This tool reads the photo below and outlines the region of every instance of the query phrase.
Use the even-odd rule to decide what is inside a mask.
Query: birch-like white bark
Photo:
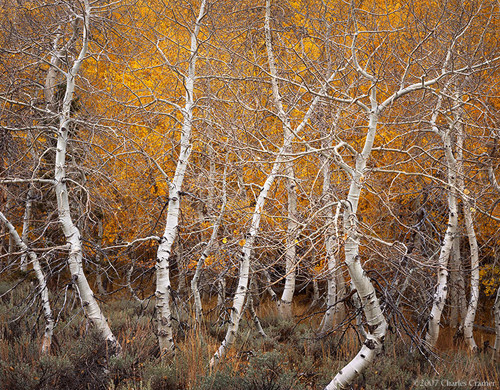
[[[194,300],[195,312],[195,318],[198,323],[201,323],[203,316],[202,302],[198,286],[199,281],[203,267],[207,258],[210,254],[214,243],[217,237],[218,231],[223,219],[227,202],[226,185],[226,169],[224,173],[222,193],[222,203],[218,217],[213,226],[211,236],[202,253],[197,263],[195,273],[191,281],[191,288]]]
[[[30,181],[29,185],[25,203],[25,210],[23,216],[23,224],[21,236],[21,240],[24,242],[27,242],[28,236],[31,217],[32,206],[34,194],[34,183]],[[27,253],[23,253],[21,256],[20,267],[21,271],[26,272],[27,270]]]
[[[221,275],[217,281],[217,305],[220,309],[221,308],[225,305],[226,297],[226,280],[224,275]]]
[[[285,284],[281,298],[277,303],[278,311],[281,316],[286,317],[291,317],[292,313],[292,302],[295,289],[296,269],[296,249],[297,219],[297,198],[295,176],[292,161],[285,161],[284,167],[286,178],[288,218],[286,237],[285,260]],[[284,134],[284,138],[291,138],[293,133],[289,116],[285,112],[278,84],[276,63],[273,50],[270,23],[270,16],[271,0],[266,0],[265,27],[265,38],[274,104],[283,126]],[[286,153],[291,153],[291,143],[285,152]]]
[[[369,112],[368,130],[362,152],[356,155],[354,170],[344,164],[340,164],[351,177],[351,181],[347,201],[344,205],[344,214],[345,260],[351,279],[351,283],[356,290],[362,305],[367,324],[366,338],[360,351],[334,378],[326,387],[325,390],[343,389],[348,387],[357,376],[366,369],[381,351],[385,338],[387,324],[374,288],[370,280],[364,271],[360,261],[359,250],[358,220],[356,215],[365,174],[366,165],[372,150],[375,137],[377,131],[378,117],[380,113],[376,98],[376,86],[372,85],[370,96],[371,108]]]
[[[264,276],[265,280],[265,289],[269,294],[270,296],[272,301],[277,301],[277,296],[272,287],[272,281],[269,273],[267,269],[264,269],[262,272]]]
[[[268,336],[263,329],[257,314],[255,310],[253,301],[253,297],[251,294],[248,298],[248,307],[249,313],[259,334],[264,338],[268,338]]]
[[[448,284],[448,264],[454,240],[457,234],[458,228],[458,214],[456,189],[457,183],[457,162],[453,152],[453,147],[450,129],[440,130],[437,125],[437,118],[442,105],[442,95],[440,95],[434,112],[431,119],[431,125],[434,131],[440,135],[442,139],[445,157],[447,173],[448,191],[448,223],[443,242],[440,251],[437,267],[437,285],[433,300],[433,304],[429,318],[428,327],[425,337],[425,343],[428,348],[434,348],[438,339],[440,327],[440,320],[447,296]]]
[[[344,303],[337,303],[339,293],[337,284],[339,269],[339,263],[336,256],[336,245],[338,238],[338,229],[337,225],[341,207],[340,203],[338,203],[336,209],[335,216],[333,213],[332,207],[328,207],[327,214],[327,220],[326,222],[328,227],[325,245],[328,271],[329,277],[327,283],[327,308],[321,323],[320,333],[325,334],[333,327],[335,320],[335,315],[341,310],[340,306]],[[325,184],[329,183],[330,170],[325,168],[325,176],[328,175],[328,179],[325,177],[323,185],[325,191]],[[328,185],[326,190],[331,190]]]
[[[262,337],[267,338],[269,338],[263,329],[257,314],[255,310],[253,298],[253,293],[249,293],[243,311],[248,310],[248,312],[258,332]],[[254,279],[250,282],[251,290],[256,291]]]
[[[231,346],[235,339],[243,312],[243,306],[246,298],[250,273],[250,262],[254,243],[258,232],[265,200],[270,189],[278,172],[283,152],[287,144],[291,143],[291,139],[285,139],[285,144],[273,164],[272,171],[268,176],[263,186],[256,202],[249,231],[246,235],[245,240],[241,254],[238,284],[234,296],[229,325],[224,339],[218,349],[210,360],[210,367],[214,367],[227,353],[227,349]]]
[[[313,298],[308,308],[308,310],[312,309],[313,308],[317,305],[318,305],[320,298],[320,294],[319,289],[318,282],[316,278],[315,277],[312,281],[313,287]]]
[[[86,56],[89,42],[91,10],[88,0],[84,0],[84,4],[82,45],[79,54],[72,67],[65,73],[66,79],[66,89],[61,109],[58,113],[59,122],[57,140],[55,163],[55,191],[57,202],[59,221],[70,249],[68,263],[73,281],[79,291],[83,307],[89,320],[100,333],[104,340],[108,341],[114,352],[118,353],[120,348],[94,296],[82,267],[82,244],[80,232],[72,220],[69,203],[69,194],[67,186],[66,163],[66,155],[67,151],[69,126],[71,122],[71,108],[77,75]]]
[[[322,86],[318,94],[316,94],[304,116],[302,121],[295,129],[295,131],[284,131],[284,138],[282,146],[278,152],[275,159],[272,164],[272,169],[265,181],[257,198],[249,230],[246,235],[244,244],[241,255],[239,277],[238,285],[234,297],[230,321],[225,338],[211,360],[209,365],[212,367],[225,356],[228,348],[233,343],[236,336],[242,314],[242,310],[248,288],[249,275],[250,271],[250,263],[254,242],[258,232],[263,208],[265,204],[266,197],[277,175],[281,165],[286,161],[286,156],[291,147],[295,134],[299,134],[305,127],[326,91],[329,84],[333,77],[333,73],[329,78]],[[270,0],[266,0],[266,7],[265,23],[266,35],[266,47],[272,47],[270,32]],[[277,90],[276,79],[272,77],[273,83],[273,96],[277,96],[280,103],[281,99]],[[280,118],[284,125],[286,122],[286,118]],[[277,115],[281,115],[279,111]]]
[[[191,33],[190,52],[187,75],[184,80],[186,93],[184,107],[182,111],[183,119],[181,134],[180,150],[176,168],[173,179],[169,184],[169,193],[168,206],[165,229],[157,251],[156,274],[156,289],[155,293],[156,303],[157,334],[161,356],[170,353],[174,353],[175,348],[172,325],[172,312],[170,304],[170,292],[171,288],[169,266],[172,247],[177,234],[183,182],[192,147],[191,136],[193,121],[194,97],[194,90],[199,44],[198,38],[202,20],[206,13],[206,0],[203,0],[193,29]]]
[[[135,301],[141,305],[141,307],[144,302],[144,300],[140,299],[136,292],[135,291],[132,286],[132,276],[134,269],[134,262],[132,262],[132,263],[128,269],[126,275],[126,285],[127,289]]]
[[[368,112],[369,121],[367,134],[362,152],[358,153],[345,142],[340,142],[334,150],[334,157],[337,163],[351,178],[351,182],[347,200],[344,207],[345,261],[351,278],[351,282],[355,288],[361,301],[368,326],[367,338],[357,356],[343,368],[327,386],[325,390],[343,389],[347,387],[375,358],[381,350],[384,342],[387,325],[372,283],[366,275],[361,265],[359,255],[359,239],[357,231],[357,218],[356,214],[367,162],[372,150],[377,128],[379,115],[396,100],[410,93],[427,87],[436,83],[447,73],[446,69],[451,57],[451,50],[449,50],[440,75],[433,79],[412,84],[404,88],[402,82],[400,88],[381,103],[377,103],[377,79],[360,66],[357,60],[356,45],[357,30],[351,42],[352,62],[357,72],[371,82],[370,99],[370,107],[356,100],[358,105]],[[355,154],[355,165],[354,169],[344,161],[338,151],[345,146]]]
[[[477,241],[474,227],[471,201],[464,201],[463,206],[464,218],[470,250],[471,264],[470,296],[467,312],[464,321],[464,337],[469,349],[473,352],[477,352],[478,349],[473,336],[473,327],[479,299],[479,282],[480,278],[479,271],[479,254]]]
[[[41,352],[44,354],[49,354],[52,340],[54,323],[45,276],[41,267],[36,253],[29,249],[27,245],[19,235],[15,228],[2,212],[0,212],[0,219],[7,228],[15,243],[23,252],[27,254],[33,267],[39,286],[39,292],[42,304],[46,324],[43,338],[42,339]]]
[[[361,154],[357,153],[344,142],[340,142],[334,150],[334,157],[337,163],[351,178],[351,183],[347,200],[344,210],[345,250],[345,260],[353,284],[357,291],[362,303],[369,330],[367,339],[360,351],[352,361],[341,371],[334,378],[324,390],[345,389],[358,374],[364,370],[381,350],[385,336],[387,324],[383,315],[372,284],[365,274],[359,260],[359,241],[356,230],[357,226],[357,219],[356,214],[367,162],[372,150],[375,135],[377,130],[378,118],[381,113],[398,99],[406,95],[433,85],[450,73],[447,69],[452,57],[451,51],[458,37],[456,37],[449,49],[440,74],[432,79],[426,80],[403,87],[404,77],[399,89],[378,105],[376,95],[376,88],[377,79],[360,66],[357,60],[356,45],[357,31],[353,37],[351,45],[352,57],[352,62],[357,72],[371,82],[370,108],[356,99],[356,103],[369,113],[369,120],[367,136]],[[350,167],[342,158],[338,152],[342,147],[346,147],[356,154],[355,168]],[[343,102],[343,99],[334,99],[339,102]]]
[[[292,305],[296,282],[296,269],[297,263],[296,259],[297,223],[297,198],[294,169],[291,163],[288,161],[285,165],[287,194],[288,198],[288,219],[286,237],[285,262],[285,285],[280,299],[278,303],[278,311],[281,316],[290,318],[292,315]]]
[[[473,336],[473,329],[479,297],[479,282],[480,278],[479,271],[479,250],[473,222],[473,205],[469,195],[470,191],[466,188],[464,179],[463,154],[464,135],[463,114],[463,105],[461,93],[456,93],[454,97],[455,106],[453,127],[456,131],[457,174],[457,185],[462,201],[462,205],[466,230],[469,243],[470,253],[470,298],[463,324],[464,339],[470,351],[477,352],[478,349]]]
[[[465,316],[461,317],[462,314],[461,309],[461,303],[464,299],[465,289],[461,266],[460,238],[458,236],[453,243],[450,258],[450,274],[449,283],[450,305],[450,326],[458,330],[460,325],[460,318],[465,318]]]

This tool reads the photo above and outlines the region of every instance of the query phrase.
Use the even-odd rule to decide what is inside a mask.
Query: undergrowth
[[[40,354],[40,339],[43,332],[43,318],[39,309],[27,311],[29,286],[3,295],[0,306],[0,390],[64,390],[68,389],[111,390],[308,390],[323,389],[339,370],[354,357],[360,348],[359,339],[354,328],[335,332],[320,338],[316,332],[317,320],[313,318],[303,321],[279,319],[271,306],[263,306],[259,312],[267,338],[260,336],[249,318],[243,319],[237,341],[225,359],[214,370],[209,370],[209,361],[225,332],[225,325],[217,322],[217,316],[207,319],[203,325],[183,326],[182,331],[177,332],[177,349],[174,356],[160,360],[154,330],[152,303],[144,307],[127,298],[111,300],[102,306],[122,347],[122,354],[112,357],[106,344],[88,325],[78,304],[54,307],[58,320],[51,353],[45,357]],[[500,382],[499,367],[491,358],[490,352],[472,356],[460,348],[443,352],[435,358],[428,360],[411,348],[411,343],[396,334],[388,334],[383,353],[352,385],[352,389],[410,389],[443,388],[460,385],[460,389],[481,389],[478,384],[494,384],[489,388],[496,388]],[[0,287],[0,295],[8,290],[3,283]]]

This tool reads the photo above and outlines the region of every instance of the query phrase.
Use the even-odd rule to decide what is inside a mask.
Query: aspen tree
[[[82,23],[81,47],[72,65],[65,72],[59,65],[62,60],[61,56],[66,53],[59,48],[57,37],[54,44],[54,50],[51,57],[51,66],[47,77],[46,92],[46,99],[50,106],[54,106],[53,101],[54,97],[55,73],[62,72],[65,80],[65,88],[61,107],[56,115],[58,119],[57,142],[55,156],[55,169],[54,173],[58,215],[61,227],[69,247],[68,263],[73,282],[77,288],[88,318],[104,339],[109,343],[115,353],[119,353],[121,348],[111,330],[95,298],[84,272],[82,264],[83,255],[82,250],[82,240],[80,231],[74,223],[72,218],[69,197],[68,178],[66,172],[66,161],[70,127],[72,122],[71,111],[77,78],[88,51],[92,13],[92,8],[88,0],[84,0],[82,4],[82,14],[78,14],[76,9],[69,10],[74,13],[73,29],[74,37],[78,36],[79,23]]]
[[[175,348],[172,325],[172,311],[170,305],[170,292],[171,288],[170,275],[170,261],[172,253],[172,247],[176,237],[178,229],[183,183],[192,148],[192,142],[191,138],[193,123],[195,100],[194,91],[196,79],[196,67],[200,45],[199,35],[202,25],[202,21],[207,12],[207,1],[203,0],[200,5],[197,17],[194,26],[190,32],[190,47],[187,73],[184,77],[185,91],[185,106],[180,109],[183,118],[180,143],[180,150],[174,175],[170,181],[167,175],[164,179],[168,180],[169,193],[167,214],[164,232],[157,250],[156,275],[156,289],[155,293],[156,301],[157,334],[160,350],[162,356],[168,353],[174,353]]]

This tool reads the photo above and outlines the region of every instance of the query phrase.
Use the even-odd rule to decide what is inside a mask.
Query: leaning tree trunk
[[[461,94],[457,92],[454,97],[454,102],[460,103],[454,112],[454,128],[456,129],[457,169],[457,182],[462,200],[462,205],[466,230],[470,249],[470,298],[465,317],[463,321],[463,332],[465,341],[471,351],[475,353],[478,349],[473,336],[473,329],[479,297],[479,250],[475,231],[474,227],[473,216],[474,209],[471,201],[470,192],[465,186],[464,175],[463,147],[464,141],[464,126],[462,122],[463,118],[463,106]]]
[[[46,324],[44,334],[42,341],[41,352],[44,354],[49,354],[52,340],[54,323],[45,276],[35,253],[29,249],[26,243],[20,237],[15,228],[2,212],[0,212],[0,218],[7,228],[15,243],[20,247],[24,254],[27,254],[33,266],[34,271],[39,284],[39,292],[42,304]],[[28,263],[25,264],[27,270]]]
[[[401,84],[399,89],[379,104],[376,94],[378,80],[357,63],[356,43],[357,31],[351,42],[353,65],[359,74],[371,82],[370,91],[370,107],[356,99],[349,102],[358,105],[369,115],[368,130],[362,152],[360,154],[346,142],[340,142],[333,150],[337,164],[342,168],[351,179],[351,183],[347,200],[344,205],[344,214],[345,260],[352,282],[361,300],[369,331],[366,339],[360,351],[352,361],[340,371],[324,390],[330,390],[346,388],[375,358],[381,350],[384,342],[387,325],[373,286],[370,280],[366,275],[361,265],[359,255],[359,239],[357,231],[358,226],[356,213],[362,186],[365,178],[366,164],[371,153],[377,129],[379,115],[401,97],[413,92],[435,84],[441,79],[446,72],[446,68],[451,56],[451,51],[449,51],[440,75],[432,79],[411,84],[405,87]],[[346,163],[338,151],[343,148],[347,148],[355,157],[355,169]]]
[[[321,96],[324,94],[332,76],[324,83],[319,92],[314,98],[305,114],[301,123],[296,127],[295,132],[291,131],[287,116],[285,115],[278,88],[276,67],[272,48],[270,26],[270,0],[267,0],[265,14],[265,38],[268,55],[268,59],[270,70],[274,101],[278,111],[279,116],[284,128],[283,144],[272,164],[272,168],[264,183],[258,196],[252,217],[252,221],[248,232],[245,238],[245,243],[241,253],[239,277],[238,284],[234,297],[229,326],[225,338],[219,348],[210,361],[210,366],[213,367],[220,359],[224,357],[230,345],[233,343],[237,333],[242,314],[243,305],[247,294],[250,269],[250,263],[255,239],[259,230],[260,221],[267,195],[278,173],[280,166],[286,162],[286,156],[289,152],[294,138],[294,134],[300,133],[309,121],[313,113],[320,101]]]
[[[25,205],[25,211],[23,215],[23,223],[21,239],[23,242],[27,242],[31,217],[32,208],[34,193],[34,182],[29,182],[28,192],[27,193]],[[21,271],[27,271],[27,258],[28,253],[23,253],[21,257],[20,267]]]
[[[300,124],[296,127],[295,132],[291,131],[286,119],[283,115],[284,111],[282,105],[277,83],[276,68],[272,48],[270,28],[270,0],[267,0],[265,14],[265,37],[271,76],[272,87],[275,104],[278,108],[278,114],[284,127],[289,127],[284,130],[283,144],[272,164],[272,168],[270,173],[266,179],[257,199],[250,227],[245,238],[245,243],[241,253],[239,277],[238,284],[234,297],[229,326],[225,338],[219,348],[210,361],[210,366],[213,367],[226,353],[229,346],[234,342],[241,318],[243,306],[248,288],[248,284],[250,271],[250,263],[254,242],[259,229],[260,222],[266,197],[278,173],[279,168],[286,160],[286,153],[291,150],[292,142],[294,138],[294,134],[299,134],[305,127],[308,123],[312,115],[326,91],[329,84],[333,79],[333,74],[328,78],[312,101]]]
[[[286,235],[285,262],[285,286],[281,297],[277,304],[279,314],[284,317],[291,317],[292,313],[292,301],[295,290],[296,270],[296,255],[298,218],[297,209],[297,198],[295,176],[292,161],[284,161],[284,169],[286,177],[288,219]],[[269,68],[271,80],[274,105],[277,111],[278,117],[282,123],[285,139],[289,139],[293,138],[293,132],[290,119],[285,111],[279,89],[277,68],[273,50],[270,21],[270,16],[271,0],[266,0],[265,25],[265,39]],[[285,148],[285,153],[291,154],[292,150],[292,143]]]
[[[447,283],[448,273],[448,262],[455,237],[457,232],[458,224],[458,213],[456,192],[454,188],[454,177],[455,173],[449,167],[448,210],[449,208],[448,219],[448,225],[440,252],[437,267],[437,285],[433,300],[433,304],[429,319],[428,329],[425,338],[426,345],[430,348],[434,347],[437,341],[439,334],[441,315],[446,301],[448,285]]]
[[[428,348],[434,348],[438,339],[440,327],[440,322],[447,295],[448,285],[448,264],[454,240],[456,237],[458,229],[458,213],[456,187],[457,183],[457,162],[453,152],[453,144],[450,129],[440,130],[436,124],[438,115],[442,104],[442,96],[440,94],[435,111],[432,116],[431,121],[433,130],[441,136],[444,148],[447,173],[448,193],[448,223],[443,242],[440,251],[437,267],[437,285],[433,300],[433,304],[429,318],[428,328],[425,337],[425,343]]]
[[[336,211],[334,215],[331,205],[327,204],[326,226],[327,224],[326,241],[325,246],[328,272],[326,310],[320,326],[320,333],[324,334],[330,330],[333,326],[335,321],[335,316],[338,312],[341,317],[343,303],[337,302],[340,290],[337,284],[339,277],[339,262],[337,258],[338,253],[335,247],[338,242],[338,220],[341,207],[340,203],[337,203]],[[330,163],[328,159],[323,160],[323,195],[328,203],[330,202],[332,189],[330,187]]]
[[[347,165],[336,150],[336,157],[339,164],[351,178],[351,183],[347,199],[344,203],[344,231],[345,243],[344,247],[345,257],[345,262],[351,277],[351,283],[356,290],[362,305],[367,324],[366,339],[357,355],[342,369],[326,387],[325,390],[343,389],[348,387],[357,376],[366,369],[381,351],[385,338],[387,324],[374,288],[362,266],[359,254],[360,238],[358,232],[358,220],[356,215],[366,169],[366,165],[371,153],[377,129],[379,110],[376,98],[376,87],[372,86],[370,95],[371,107],[369,114],[368,130],[363,149],[361,153],[356,154],[354,169]]]
[[[199,45],[198,37],[201,26],[201,22],[205,14],[206,0],[202,0],[194,28],[191,33],[190,52],[187,75],[185,79],[185,105],[182,111],[183,117],[183,123],[181,133],[180,151],[173,179],[169,184],[169,191],[168,208],[165,229],[157,251],[156,276],[156,289],[155,293],[156,303],[157,334],[161,357],[168,353],[174,353],[175,347],[173,336],[170,296],[171,285],[170,280],[170,259],[172,247],[176,237],[180,212],[180,205],[183,182],[192,147],[191,136],[193,120],[194,98],[194,88]]]
[[[245,240],[241,254],[238,284],[234,295],[229,324],[225,337],[218,349],[210,361],[210,367],[214,367],[226,354],[228,349],[234,341],[237,334],[240,322],[243,312],[243,307],[247,293],[250,274],[250,264],[254,243],[258,232],[265,200],[277,174],[280,166],[281,152],[273,164],[272,171],[268,176],[257,199],[250,228],[246,235]],[[284,143],[291,143],[291,138]]]
[[[79,230],[73,222],[71,215],[69,201],[69,194],[67,184],[68,178],[66,174],[66,156],[68,144],[69,128],[71,121],[71,108],[75,86],[75,81],[81,66],[86,56],[89,43],[91,8],[86,0],[83,18],[83,28],[82,47],[73,65],[66,73],[66,87],[61,110],[58,114],[59,121],[55,162],[55,190],[59,219],[66,241],[70,247],[68,259],[68,263],[74,285],[77,287],[84,309],[89,320],[96,328],[104,339],[109,342],[114,352],[118,353],[121,349],[114,336],[95,298],[92,290],[84,273],[82,263],[82,240]]]
[[[467,308],[467,313],[464,320],[464,335],[465,341],[472,352],[476,352],[478,349],[473,336],[473,327],[479,299],[479,282],[480,278],[479,271],[479,254],[477,241],[473,223],[472,208],[470,201],[464,199],[463,206],[465,223],[470,250],[471,273],[470,290],[470,299]]]

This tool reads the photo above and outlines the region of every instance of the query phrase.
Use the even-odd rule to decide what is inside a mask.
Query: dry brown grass
[[[288,390],[321,390],[349,360],[353,358],[360,348],[360,340],[354,328],[338,331],[321,338],[315,333],[321,315],[309,316],[307,300],[298,300],[294,306],[295,316],[291,321],[277,318],[274,301],[263,301],[257,310],[269,339],[260,337],[248,317],[242,321],[238,338],[224,362],[211,371],[208,366],[209,359],[218,347],[226,329],[218,323],[219,313],[215,310],[209,313],[204,324],[192,326],[176,333],[177,352],[175,356],[159,361],[155,337],[152,308],[142,310],[130,300],[118,299],[106,305],[105,310],[123,348],[123,354],[118,359],[108,359],[102,351],[100,343],[89,331],[82,316],[75,311],[66,313],[56,329],[56,343],[51,357],[41,359],[39,353],[40,325],[33,327],[37,319],[33,316],[14,325],[3,321],[0,331],[0,390],[31,389],[71,389],[64,384],[78,383],[90,389],[115,390],[135,389],[144,390],[194,389],[199,390]],[[409,348],[409,341],[396,334],[388,334],[384,352],[380,357],[352,386],[357,389],[407,389],[444,388],[442,384],[458,384],[461,389],[474,388],[474,383],[500,384],[499,366],[492,361],[490,352],[472,355],[462,346],[453,344],[453,332],[446,328],[441,331],[438,356],[428,360]],[[20,293],[17,298],[10,298],[0,304],[4,318],[8,319],[24,296]],[[96,381],[95,373],[85,371],[99,370],[102,358],[107,359],[109,374]],[[486,339],[493,343],[493,335],[475,332],[477,342],[481,346]]]

